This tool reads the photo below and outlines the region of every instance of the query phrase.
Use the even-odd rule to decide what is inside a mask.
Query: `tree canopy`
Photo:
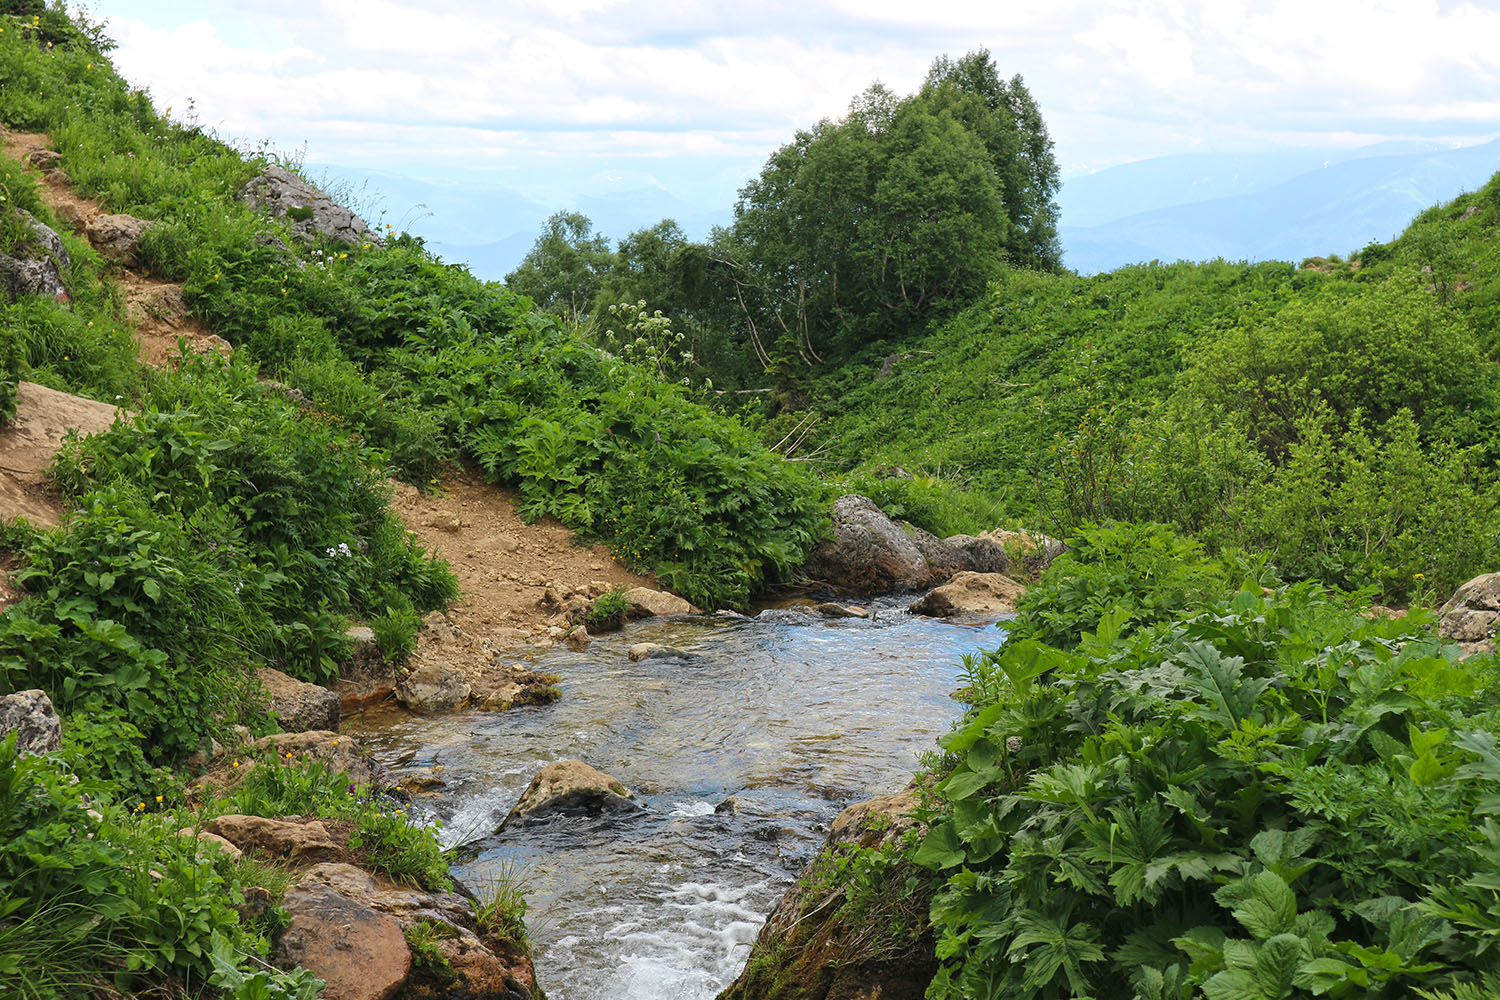
[[[902,98],[878,82],[854,98],[845,117],[820,122],[771,154],[762,171],[739,192],[733,225],[695,243],[670,219],[628,235],[615,250],[577,213],[555,214],[507,284],[543,308],[572,321],[603,317],[611,304],[644,301],[690,334],[697,355],[715,377],[844,360],[865,344],[912,335],[967,305],[1006,266],[1057,272],[1062,267],[1057,231],[1058,170],[1041,112],[1019,76],[1002,79],[987,50],[957,58],[939,57],[918,92]]]

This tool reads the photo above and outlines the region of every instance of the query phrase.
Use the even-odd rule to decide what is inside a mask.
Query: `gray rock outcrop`
[[[240,196],[242,201],[286,223],[293,232],[310,239],[322,235],[351,245],[367,241],[378,242],[378,235],[351,210],[339,204],[324,192],[282,167],[272,164],[246,185]]]
[[[62,272],[71,266],[71,260],[57,233],[23,209],[14,209],[15,214],[20,217],[30,230],[36,247],[24,256],[13,257],[0,254],[0,287],[9,301],[14,301],[23,296],[43,296],[66,300],[67,292],[62,280]]]
[[[973,572],[988,573],[1007,573],[1010,567],[1010,558],[1004,545],[990,535],[973,536],[960,534],[948,537],[945,542],[951,547],[959,552],[965,564],[963,568]]]
[[[802,569],[808,577],[842,591],[869,594],[893,590],[926,588],[944,578],[940,570],[935,571],[912,538],[885,515],[873,501],[858,495],[845,495],[836,501],[833,513],[833,537],[818,544]]]
[[[911,604],[908,609],[911,613],[932,617],[950,617],[958,615],[1007,615],[1015,613],[1017,601],[1027,591],[1025,586],[1000,573],[979,573],[966,571],[956,574],[950,582],[938,587]]]
[[[269,697],[268,711],[275,716],[284,731],[290,733],[318,730],[337,731],[340,719],[341,704],[339,695],[333,691],[315,684],[300,681],[274,668],[264,667],[256,670],[256,678]]]
[[[532,781],[501,825],[500,829],[517,820],[551,814],[590,814],[633,812],[643,808],[638,798],[618,780],[578,760],[564,760],[546,766]]]
[[[110,260],[130,267],[138,263],[140,243],[147,232],[161,224],[159,222],[144,220],[126,214],[101,214],[87,221],[86,230],[89,241],[100,254]]]
[[[18,750],[23,754],[46,754],[59,750],[61,745],[61,721],[49,697],[41,689],[31,689],[0,697],[0,742],[15,731]]]
[[[1457,643],[1469,654],[1495,652],[1495,637],[1500,628],[1500,573],[1491,573],[1476,577],[1463,584],[1441,608],[1438,630],[1440,637]]]
[[[954,574],[971,568],[963,552],[924,529],[903,521],[899,525],[917,548],[927,562],[931,580],[948,579]]]

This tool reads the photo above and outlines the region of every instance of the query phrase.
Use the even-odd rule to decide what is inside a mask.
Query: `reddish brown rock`
[[[326,982],[322,995],[326,1000],[390,1000],[399,993],[411,970],[411,954],[398,919],[353,900],[326,886],[298,886],[287,892],[282,903],[291,921],[277,944],[274,961],[283,968],[300,967],[310,969]]]
[[[426,891],[392,881],[347,864],[327,863],[308,868],[295,888],[302,891],[328,890],[359,905],[394,917],[403,928],[424,922],[439,925],[445,933],[436,946],[451,967],[453,975],[440,983],[428,983],[414,975],[400,993],[405,1000],[458,996],[502,1000],[529,1000],[533,995],[535,976],[532,964],[521,945],[482,939],[477,931],[472,903],[455,893]]]

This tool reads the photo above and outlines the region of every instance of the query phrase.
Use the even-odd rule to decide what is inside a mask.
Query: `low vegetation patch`
[[[1206,565],[1187,542],[1169,545],[1160,528],[1114,529],[1151,544],[1118,546],[1103,529],[1045,575],[1003,648],[967,661],[974,702],[964,722],[944,740],[946,778],[937,789],[941,814],[916,857],[947,878],[931,910],[942,966],[929,997],[1204,997],[1379,996],[1475,990],[1496,972],[1490,925],[1500,831],[1493,819],[1500,762],[1495,742],[1494,657],[1462,660],[1432,639],[1428,613],[1393,619],[1363,615],[1361,604],[1308,583],[1266,589],[1256,578],[1229,594],[1222,566]]]

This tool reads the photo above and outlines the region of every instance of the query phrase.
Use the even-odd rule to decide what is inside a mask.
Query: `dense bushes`
[[[976,701],[963,724],[943,741],[951,771],[938,790],[944,812],[917,857],[948,875],[932,909],[942,967],[929,997],[1267,998],[1297,995],[1392,996],[1475,983],[1497,969],[1490,943],[1497,859],[1492,813],[1500,765],[1494,741],[1493,659],[1456,662],[1431,640],[1421,613],[1400,621],[1373,618],[1312,584],[1188,600],[1172,616],[1128,630],[1129,611],[1165,575],[1188,579],[1204,572],[1186,547],[1166,558],[1155,544],[1145,559],[1093,546],[1051,569],[1002,650],[969,661]],[[1068,636],[1055,594],[1081,569],[1095,583]]]
[[[1114,409],[1089,413],[1072,435],[1058,437],[1049,450],[1055,464],[1044,502],[1049,528],[1065,534],[1088,519],[1156,519],[1173,522],[1218,551],[1235,548],[1269,553],[1282,573],[1292,579],[1315,578],[1349,589],[1372,587],[1388,601],[1406,600],[1422,592],[1446,593],[1500,560],[1500,535],[1492,515],[1500,498],[1494,473],[1483,464],[1483,447],[1457,448],[1444,439],[1426,442],[1412,413],[1404,408],[1379,425],[1368,422],[1358,410],[1340,421],[1327,406],[1314,402],[1294,421],[1280,462],[1262,453],[1239,417],[1178,399],[1131,419]]]

